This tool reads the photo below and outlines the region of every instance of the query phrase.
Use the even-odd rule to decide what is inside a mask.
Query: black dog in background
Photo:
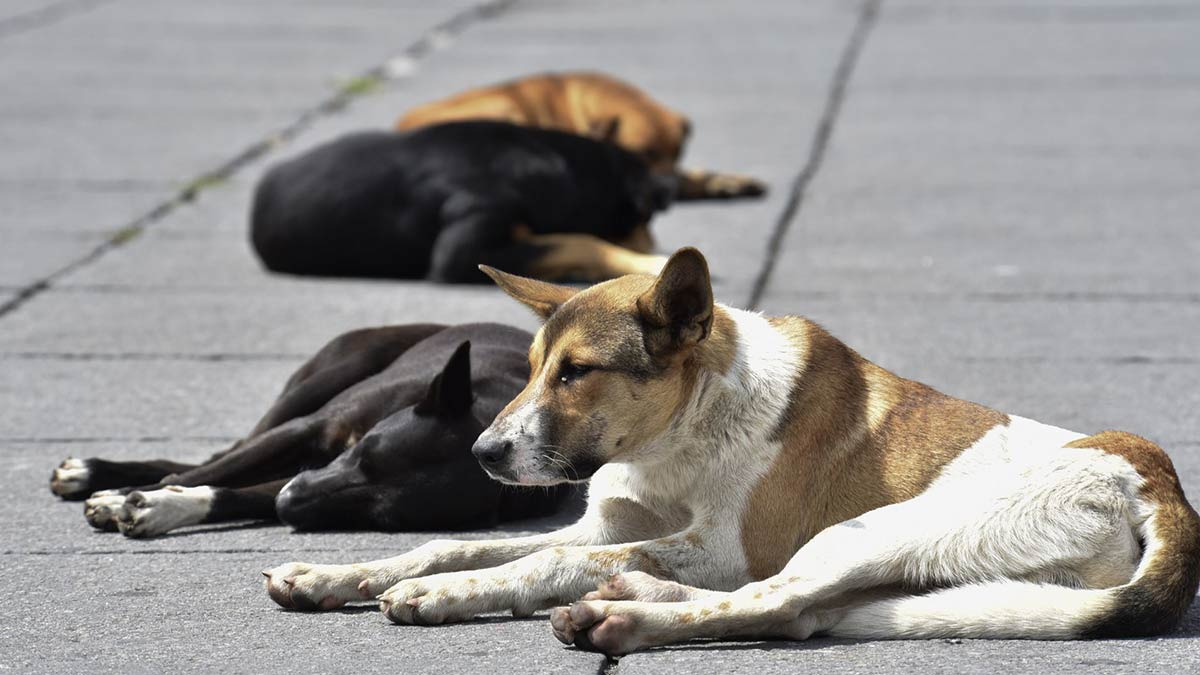
[[[135,462],[68,459],[53,473],[51,491],[66,499],[88,499],[85,515],[98,529],[119,529],[129,537],[155,536],[185,525],[249,518],[278,518],[297,529],[388,530],[464,529],[554,512],[564,493],[557,490],[513,488],[490,480],[470,452],[476,437],[527,383],[530,333],[499,324],[468,324],[450,327],[429,324],[360,329],[334,338],[293,375],[272,407],[246,438],[198,466],[165,461]]]
[[[670,205],[675,187],[673,178],[652,174],[641,159],[615,145],[569,133],[487,121],[445,123],[404,133],[378,131],[352,134],[320,146],[271,168],[257,187],[251,214],[251,242],[266,267],[277,272],[307,275],[429,279],[441,282],[485,282],[476,265],[483,263],[526,277],[596,281],[632,273],[657,273],[665,259],[650,254],[654,246],[647,229],[652,215]]]

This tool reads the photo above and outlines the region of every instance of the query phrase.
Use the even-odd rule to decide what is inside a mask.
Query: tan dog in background
[[[538,74],[494,85],[469,90],[445,99],[425,104],[409,110],[395,125],[402,131],[427,125],[457,121],[486,119],[564,131],[614,143],[641,157],[655,173],[676,175],[679,180],[677,199],[683,200],[718,199],[758,196],[766,192],[765,184],[752,178],[704,171],[679,169],[678,164],[691,130],[691,124],[687,117],[665,106],[634,86],[604,74],[584,72]]]

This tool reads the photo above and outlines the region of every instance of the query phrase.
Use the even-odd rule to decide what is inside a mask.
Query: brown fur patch
[[[732,367],[736,354],[738,335],[736,323],[727,310],[716,304],[713,314],[713,323],[708,338],[696,348],[694,358],[696,367],[709,372],[724,374]]]
[[[823,529],[881,506],[906,500],[922,492],[946,464],[994,427],[1008,423],[1005,415],[976,404],[948,397],[922,384],[900,378],[866,360],[812,322],[795,316],[770,320],[806,356],[800,372],[791,384],[790,402],[776,435],[782,446],[779,456],[754,490],[742,520],[742,542],[751,576],[761,579],[778,572],[803,544]],[[804,508],[794,506],[802,497]]]
[[[640,156],[656,171],[671,171],[680,156],[690,127],[685,117],[663,105],[632,85],[598,73],[575,72],[542,74],[466,91],[452,97],[413,108],[396,123],[397,130],[405,130],[430,124],[477,119],[501,120],[516,124],[560,130],[614,142],[629,151]]]

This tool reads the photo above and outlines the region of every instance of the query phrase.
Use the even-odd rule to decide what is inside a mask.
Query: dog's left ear
[[[677,250],[669,259],[652,287],[637,299],[638,311],[647,325],[645,340],[647,350],[653,356],[661,356],[701,342],[708,336],[713,320],[713,296],[707,263],[703,255],[695,248],[688,247]]]
[[[620,119],[617,115],[609,118],[600,120],[592,121],[589,125],[588,136],[598,141],[609,143],[615,143],[620,129]]]
[[[415,413],[428,416],[443,415],[451,416],[461,414],[469,410],[473,401],[472,385],[470,367],[470,341],[464,341],[454,352],[442,370],[431,382],[424,399],[416,406]]]

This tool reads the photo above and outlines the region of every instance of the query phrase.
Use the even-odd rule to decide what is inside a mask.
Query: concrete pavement
[[[1194,610],[1181,634],[1158,640],[1078,643],[948,642],[695,644],[634,655],[613,663],[556,644],[542,617],[433,628],[391,627],[371,607],[310,616],[278,610],[263,594],[256,571],[287,560],[340,561],[389,555],[434,535],[300,534],[254,525],[198,528],[144,543],[89,531],[76,507],[56,503],[45,488],[50,469],[64,456],[201,458],[246,431],[302,357],[342,330],[390,321],[492,319],[533,327],[531,316],[492,289],[273,277],[261,272],[245,241],[249,191],[265,165],[350,129],[387,125],[403,108],[465,87],[547,68],[593,67],[626,77],[693,117],[696,131],[686,164],[759,175],[774,188],[762,202],[678,206],[654,225],[662,249],[697,244],[709,255],[721,301],[811,316],[881,365],[963,397],[1081,431],[1120,427],[1150,436],[1171,450],[1189,493],[1200,494],[1199,264],[1200,138],[1193,132],[1200,105],[1200,3],[1096,0],[954,2],[886,0],[879,6],[846,1],[776,2],[404,2],[317,0],[183,3],[142,0],[22,0],[0,8],[0,455],[11,468],[14,503],[1,524],[0,667],[23,671],[126,670],[493,672],[862,671],[985,672],[1183,672],[1196,670],[1200,614]],[[545,522],[521,524],[508,532],[545,529]]]

